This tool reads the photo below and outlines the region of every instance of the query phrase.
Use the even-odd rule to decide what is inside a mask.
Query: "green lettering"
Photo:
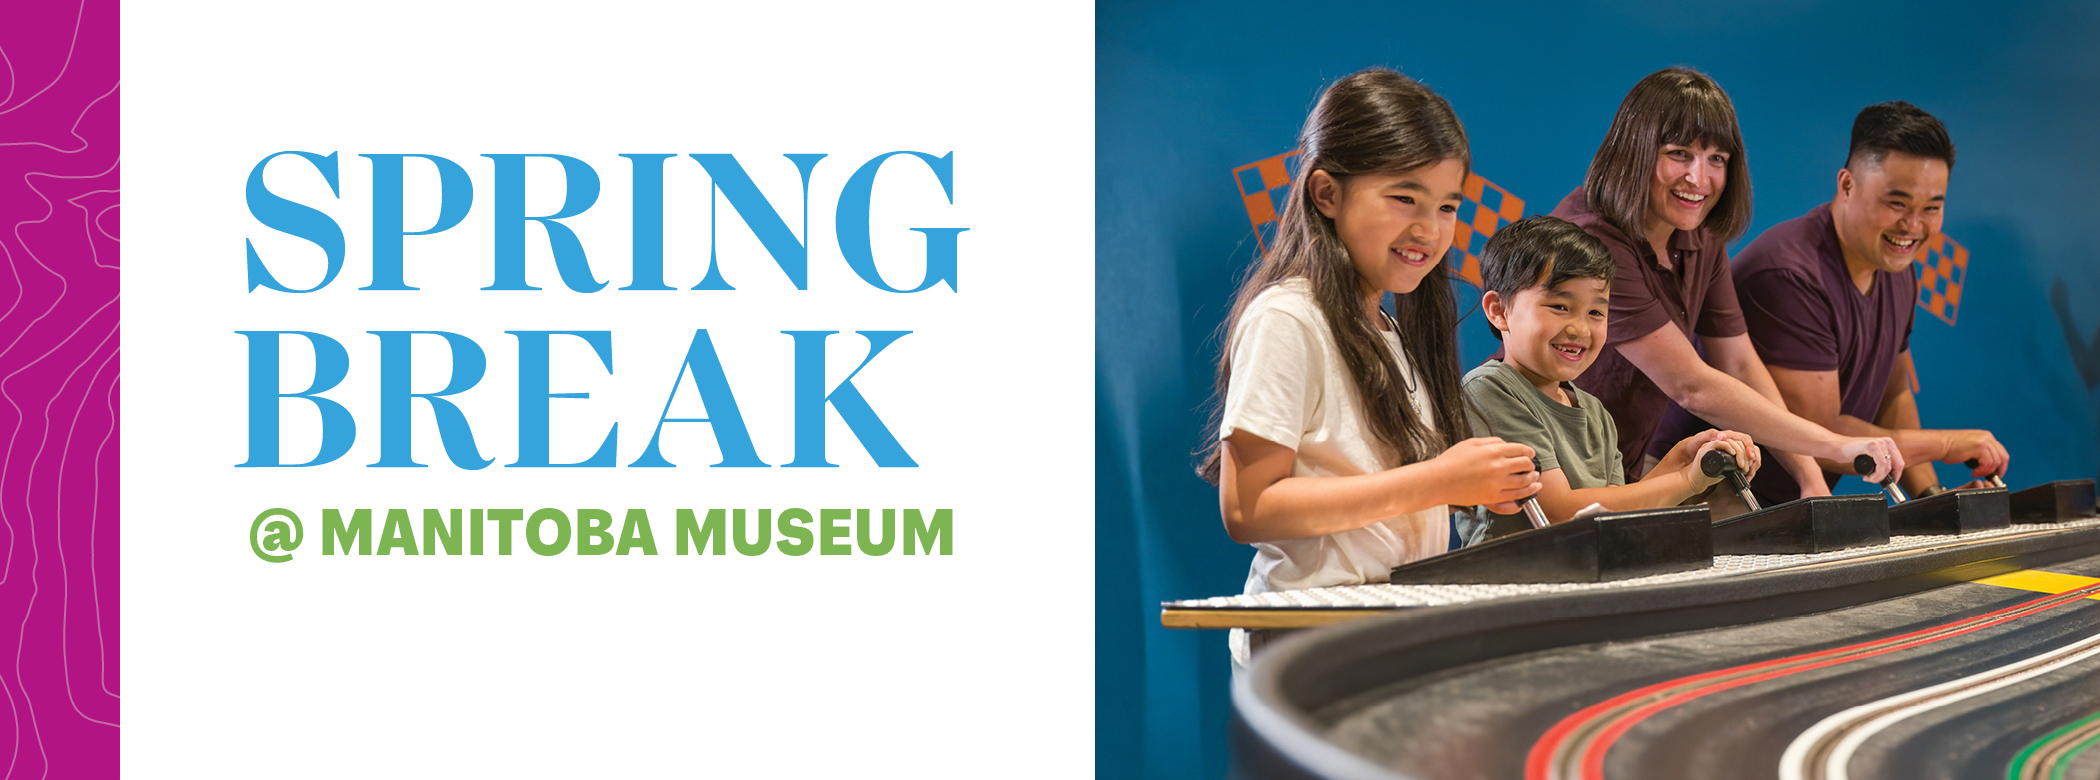
[[[746,510],[736,508],[733,512],[733,520],[736,533],[734,539],[738,552],[746,556],[757,556],[767,551],[771,545],[771,509],[761,509],[757,525],[758,533],[755,543],[746,544],[745,524]],[[719,510],[711,510],[710,518],[714,512]]]
[[[527,521],[526,530],[526,540],[534,552],[543,556],[556,556],[568,548],[571,537],[571,527],[569,519],[565,513],[555,508],[544,508],[534,512]],[[557,534],[554,542],[542,544],[541,525],[548,522],[556,523]]]
[[[498,550],[498,555],[508,555],[512,554],[513,523],[524,520],[524,513],[522,509],[492,509],[487,512],[489,520],[499,523]]]
[[[833,521],[845,521],[851,518],[851,510],[843,509],[823,509],[819,511],[820,525],[820,555],[850,555],[853,547],[848,543],[835,543],[834,540],[845,537],[851,532],[849,528]]]
[[[930,525],[925,522],[918,509],[905,509],[903,554],[914,555],[914,539],[923,540],[921,550],[927,554],[933,554],[935,540],[939,540],[939,555],[951,555],[951,509],[936,509]]]
[[[599,555],[612,551],[614,542],[611,532],[612,517],[608,511],[594,509],[579,509],[576,516],[577,552],[582,555]]]
[[[446,524],[443,511],[434,509],[424,509],[424,537],[423,548],[427,554],[436,555],[441,545],[446,555],[460,555],[463,512],[459,509],[450,510],[449,528]]]
[[[408,511],[404,509],[389,509],[378,551],[378,555],[387,555],[392,550],[405,548],[407,555],[418,555],[414,539],[414,532]]]
[[[885,509],[882,513],[881,535],[879,543],[871,541],[872,537],[870,525],[870,509],[859,509],[857,513],[858,543],[863,554],[874,556],[886,555],[896,543],[895,527],[896,509]]]
[[[624,519],[617,555],[627,555],[630,549],[640,547],[645,555],[656,555],[657,551],[645,509],[636,508],[628,510]]]
[[[677,509],[677,542],[679,555],[687,555],[690,551],[707,547],[709,540],[713,541],[712,555],[725,555],[724,510],[717,508],[707,511],[705,526],[698,523],[694,510],[686,509]],[[739,532],[743,519],[740,509],[737,516]]]
[[[334,555],[339,540],[346,556],[354,539],[358,555],[369,555],[371,550],[371,513],[369,509],[355,509],[351,520],[346,527],[339,511],[334,509],[323,509],[322,535],[324,543],[323,555]]]
[[[779,531],[783,538],[777,546],[780,551],[792,557],[807,554],[814,545],[814,539],[810,530],[802,525],[811,522],[812,518],[808,511],[798,508],[791,508],[782,511],[779,516]],[[761,510],[762,516],[767,510]]]

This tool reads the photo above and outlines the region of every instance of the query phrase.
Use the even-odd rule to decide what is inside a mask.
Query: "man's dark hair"
[[[1480,270],[1484,289],[1498,293],[1507,305],[1519,291],[1537,285],[1549,289],[1571,279],[1599,279],[1610,285],[1614,277],[1615,261],[1603,243],[1572,223],[1552,216],[1539,215],[1516,221],[1495,231],[1481,253]],[[1492,334],[1500,341],[1502,332],[1491,325]]]
[[[1943,124],[1930,114],[1905,101],[1891,101],[1868,106],[1856,116],[1851,135],[1851,143],[1845,167],[1849,169],[1859,163],[1879,165],[1891,151],[1944,161],[1951,172],[1955,162],[1955,149]]]

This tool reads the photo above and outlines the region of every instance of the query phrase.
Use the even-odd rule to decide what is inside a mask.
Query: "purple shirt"
[[[1804,216],[1775,225],[1758,237],[1738,256],[1733,271],[1752,341],[1765,364],[1800,371],[1836,371],[1840,395],[1839,413],[1870,422],[1876,421],[1897,356],[1906,351],[1914,320],[1918,289],[1914,271],[1876,272],[1869,292],[1861,295],[1845,265],[1828,204],[1816,206]],[[1800,488],[1784,468],[1763,468],[1756,480],[1757,492],[1781,501],[1798,497]],[[1826,474],[1826,480],[1834,482],[1838,475]]]
[[[1638,475],[1641,460],[1672,402],[1655,383],[1619,352],[1618,346],[1671,325],[1681,330],[1689,341],[1694,334],[1718,337],[1741,335],[1747,330],[1728,268],[1725,244],[1705,230],[1674,231],[1668,243],[1674,270],[1661,267],[1647,238],[1632,239],[1588,208],[1584,188],[1577,187],[1550,214],[1570,221],[1603,243],[1616,260],[1610,300],[1608,339],[1592,365],[1573,383],[1601,400],[1614,421],[1625,475]]]

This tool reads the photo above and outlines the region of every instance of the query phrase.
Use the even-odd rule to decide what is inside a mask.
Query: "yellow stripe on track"
[[[2033,570],[2023,570],[1976,580],[1976,583],[2042,593],[2057,594],[2100,583],[2100,578]],[[2087,598],[2100,599],[2100,594]]]

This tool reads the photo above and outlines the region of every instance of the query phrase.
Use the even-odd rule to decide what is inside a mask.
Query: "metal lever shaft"
[[[1532,496],[1528,497],[1519,502],[1521,509],[1534,528],[1544,528],[1551,524],[1536,499],[1536,493]],[[1533,457],[1533,472],[1539,472],[1541,463],[1538,458]]]
[[[1701,469],[1709,477],[1724,477],[1739,495],[1751,511],[1758,511],[1762,508],[1752,492],[1748,479],[1731,455],[1719,450],[1710,450],[1701,459]]]
[[[1901,504],[1909,500],[1902,490],[1896,483],[1896,476],[1893,472],[1884,478],[1880,486],[1890,497],[1894,503]],[[1864,477],[1872,473],[1877,463],[1871,455],[1861,454],[1856,456],[1853,464],[1858,475]]]

